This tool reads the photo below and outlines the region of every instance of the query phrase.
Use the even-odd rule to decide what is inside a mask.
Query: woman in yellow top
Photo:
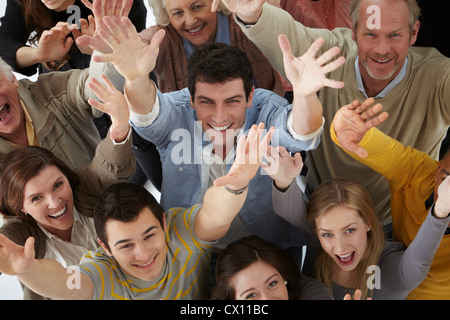
[[[343,107],[336,113],[330,132],[333,140],[352,157],[365,164],[382,175],[389,181],[391,197],[391,209],[394,240],[403,242],[407,247],[413,241],[429,210],[429,206],[425,204],[429,200],[435,203],[438,195],[437,191],[440,184],[450,173],[450,152],[445,152],[440,161],[436,161],[426,153],[404,145],[374,128],[388,117],[386,112],[380,113],[382,107],[379,103],[369,108],[374,103],[374,99],[368,99],[361,104],[357,101]],[[450,273],[448,267],[450,260],[450,243],[449,228],[447,228],[432,263],[429,273],[423,282],[409,294],[407,299],[450,299]],[[370,117],[372,121],[365,121]]]

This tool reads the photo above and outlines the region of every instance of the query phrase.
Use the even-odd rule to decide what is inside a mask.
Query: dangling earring
[[[368,228],[367,231],[368,232],[372,229]]]
[[[288,282],[285,280],[284,282],[285,286],[287,286]]]

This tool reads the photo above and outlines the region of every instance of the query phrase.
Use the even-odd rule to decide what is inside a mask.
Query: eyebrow
[[[267,278],[264,283],[268,283],[270,280],[276,276],[278,276],[278,274],[276,273],[272,275]],[[240,298],[241,297],[247,292],[256,289],[253,287],[250,288],[244,291],[240,294]]]
[[[33,197],[42,195],[44,193],[41,191],[40,191],[33,193],[29,194],[25,194],[25,199],[28,199],[33,198]],[[64,178],[64,175],[58,177],[54,180],[53,185],[54,185],[62,179]]]
[[[351,226],[352,225],[357,223],[351,223],[346,226],[340,229],[343,230],[344,230]],[[326,231],[331,231],[331,230],[320,228],[319,229],[319,230]]]
[[[240,94],[236,94],[238,95],[235,95],[231,97],[225,98],[225,100],[228,100],[238,98],[243,98],[244,96]],[[205,99],[207,100],[214,101],[214,99],[201,95],[197,96],[197,99]]]
[[[129,242],[132,240],[130,239],[121,239],[123,240],[119,240],[114,244],[114,248],[115,247],[120,244],[124,243]],[[144,236],[149,233],[155,228],[157,228],[157,226],[152,226],[150,227],[142,233],[142,236]]]

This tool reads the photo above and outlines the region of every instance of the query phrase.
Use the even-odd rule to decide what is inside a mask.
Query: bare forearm
[[[153,107],[156,97],[156,86],[148,75],[131,80],[125,79],[124,91],[130,110],[135,113],[142,114],[146,114],[152,111]]]
[[[218,187],[214,186],[209,188],[204,197],[203,206],[200,211],[196,220],[196,231],[198,236],[202,239],[208,241],[214,241],[224,236],[227,232],[233,220],[245,202],[247,194],[247,190],[238,195],[232,193],[226,190],[224,186]]]
[[[16,59],[16,67],[19,69],[25,68],[33,65],[40,62],[43,62],[37,54],[38,53],[36,48],[25,46],[24,46],[20,48],[16,51],[15,61]]]
[[[73,273],[78,271],[70,270],[65,268],[55,260],[35,260],[35,261],[31,270],[23,274],[18,275],[18,277],[23,284],[33,291],[40,295],[54,299],[89,299],[92,297],[93,289],[89,279],[87,282],[84,276],[80,274],[76,275]],[[76,277],[79,281],[78,285],[71,283],[72,277]]]
[[[295,96],[294,92],[293,111],[293,121],[292,125],[294,130],[297,134],[305,136],[314,132],[321,127],[322,123],[322,115],[323,117],[322,105],[316,94],[314,94],[307,96]]]

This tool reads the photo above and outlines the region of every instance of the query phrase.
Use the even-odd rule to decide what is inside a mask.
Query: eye
[[[204,5],[194,5],[192,8],[193,11],[201,11],[199,10],[203,9]]]
[[[270,282],[268,286],[270,288],[271,288],[275,287],[278,283],[279,282],[275,280],[271,282]]]
[[[251,293],[245,297],[247,298],[245,299],[252,299],[256,297],[256,293]]]
[[[350,228],[346,230],[345,233],[348,234],[352,233],[357,230],[353,228]]]
[[[332,233],[324,233],[323,232],[322,237],[327,237],[325,238],[330,237],[332,236]]]
[[[121,250],[125,250],[133,247],[133,244],[129,243],[128,243],[124,245],[119,248]]]
[[[37,201],[41,199],[41,196],[34,196],[31,200],[32,203]]]
[[[152,234],[147,235],[144,239],[145,240],[147,240],[154,236],[153,232]]]
[[[54,189],[60,188],[63,184],[63,182],[62,181],[60,181],[56,183],[55,182]]]
[[[177,17],[181,16],[184,12],[181,10],[177,10],[179,11],[174,11],[172,12],[172,16]]]

